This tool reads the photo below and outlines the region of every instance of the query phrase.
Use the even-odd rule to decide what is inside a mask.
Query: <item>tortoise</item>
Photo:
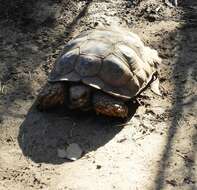
[[[62,54],[58,58],[49,76],[47,84],[43,91],[39,95],[37,99],[37,104],[39,109],[44,110],[58,106],[65,106],[73,110],[77,109],[82,111],[93,110],[98,114],[102,114],[109,116],[124,118],[128,116],[128,102],[133,99],[142,92],[149,83],[153,87],[152,89],[155,93],[160,94],[159,87],[159,81],[157,75],[157,69],[161,60],[158,55],[157,51],[145,46],[138,36],[126,29],[120,28],[104,27],[89,30],[82,33],[67,43]]]

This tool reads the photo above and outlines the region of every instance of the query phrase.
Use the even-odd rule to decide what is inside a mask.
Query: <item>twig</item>
[[[114,127],[121,127],[129,125],[133,123],[134,122],[128,122],[126,123],[114,125]]]
[[[150,134],[146,134],[144,135],[143,135],[137,138],[135,138],[135,141],[142,139]]]
[[[178,3],[177,0],[173,0],[173,4],[169,0],[165,0],[165,4],[170,7],[173,8],[178,6]],[[174,4],[174,5],[173,4]]]
[[[1,94],[5,95],[6,93],[6,86],[4,85],[0,82],[0,94]]]

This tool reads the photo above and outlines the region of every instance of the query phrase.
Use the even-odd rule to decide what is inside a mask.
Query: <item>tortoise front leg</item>
[[[93,94],[93,105],[95,110],[97,114],[102,114],[107,116],[118,117],[124,118],[128,116],[128,108],[124,102],[115,98],[111,97],[111,96],[101,92],[95,92],[97,93]]]
[[[46,110],[54,107],[63,105],[65,103],[66,95],[66,91],[65,87],[62,83],[56,82],[58,83],[47,83],[43,90],[42,91],[38,96],[37,100],[36,105],[39,110]]]

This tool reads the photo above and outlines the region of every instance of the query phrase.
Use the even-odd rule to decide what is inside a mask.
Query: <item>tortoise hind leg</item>
[[[95,110],[97,114],[102,114],[108,116],[117,117],[126,118],[128,115],[128,108],[124,102],[115,98],[111,97],[111,96],[101,92],[95,92],[97,93],[93,94],[93,105]]]
[[[39,110],[46,110],[54,107],[63,105],[65,102],[66,97],[65,94],[66,92],[65,87],[62,83],[56,82],[58,83],[47,83],[43,90],[42,91],[38,96],[37,100],[36,105]]]

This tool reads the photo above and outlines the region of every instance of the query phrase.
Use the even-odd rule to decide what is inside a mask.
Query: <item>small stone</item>
[[[172,185],[173,187],[177,186],[177,184],[176,180],[172,179],[173,180],[166,180],[166,183]]]
[[[73,143],[69,145],[66,150],[67,156],[67,158],[74,161],[75,160],[79,159],[80,158],[82,154],[82,150],[79,146],[78,144],[74,143]]]
[[[127,140],[127,138],[123,138],[119,140],[118,139],[117,143],[121,143]]]
[[[79,146],[78,144],[74,143],[70,144],[66,149],[62,148],[64,149],[57,149],[57,153],[59,158],[66,158],[70,160],[74,161],[80,158],[82,154],[82,150]]]
[[[97,165],[96,168],[97,169],[101,169],[101,165]]]
[[[66,158],[66,150],[64,149],[59,149],[58,147],[57,152],[57,154],[59,158]]]
[[[98,26],[99,24],[100,23],[96,22],[94,23],[94,27]]]

